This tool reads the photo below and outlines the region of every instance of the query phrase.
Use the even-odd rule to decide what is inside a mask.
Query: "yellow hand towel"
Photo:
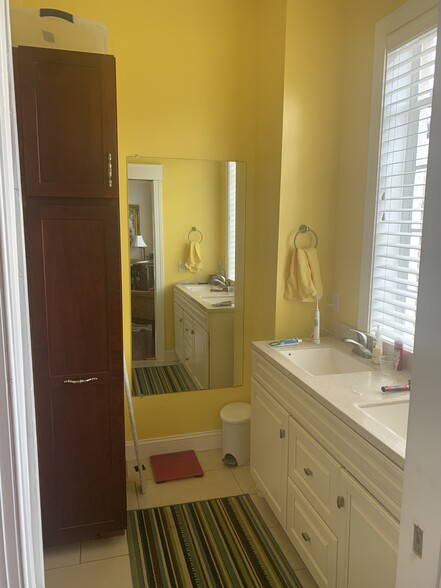
[[[287,280],[284,297],[289,300],[297,298],[304,302],[315,302],[316,296],[320,299],[323,293],[318,257],[316,248],[300,249],[294,250],[291,260],[289,275]]]
[[[199,272],[202,267],[202,261],[200,251],[200,246],[199,242],[191,241],[190,244],[189,255],[187,260],[185,266],[190,272],[195,273]]]

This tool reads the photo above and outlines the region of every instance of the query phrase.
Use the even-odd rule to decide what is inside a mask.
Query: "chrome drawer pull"
[[[309,468],[304,468],[304,472],[306,476],[312,476],[313,474],[312,470]]]
[[[309,534],[306,532],[302,532],[302,538],[303,538],[305,542],[307,542],[311,540]]]
[[[283,439],[285,438],[285,431],[284,429],[280,429],[279,434],[280,438]]]
[[[112,168],[112,154],[109,153],[108,156],[108,186],[111,187],[112,187],[113,182],[112,181],[112,177],[113,173]]]
[[[91,377],[93,378],[84,379],[72,380],[69,379],[64,381],[64,384],[82,384],[87,383],[92,381],[96,381],[99,379],[95,377]]]

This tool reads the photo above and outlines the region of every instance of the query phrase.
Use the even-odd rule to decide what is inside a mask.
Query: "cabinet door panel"
[[[383,588],[395,588],[395,582],[399,537],[399,522],[387,512],[385,508],[354,479],[348,473],[343,472],[341,478],[341,493],[344,497],[345,504],[342,510],[342,526],[339,536],[339,585],[343,588],[371,588],[375,586]]]
[[[16,52],[17,83],[19,126],[22,137],[22,162],[26,196],[87,197],[118,197],[116,110],[115,63],[113,56],[27,47],[19,47]]]
[[[288,455],[288,414],[258,383],[252,380],[251,422],[251,446],[250,469],[259,491],[265,498],[282,526],[286,529],[286,506]]]
[[[50,204],[34,201],[26,207],[26,244],[39,458],[44,541],[48,545],[88,538],[125,528],[124,422],[122,360],[120,257],[117,201],[93,206],[70,204],[65,200],[52,200]]]
[[[174,328],[175,350],[176,354],[179,360],[183,362],[185,361],[184,354],[184,313],[180,306],[175,303],[174,306]]]
[[[37,414],[43,532],[46,545],[81,540],[124,529],[126,525],[126,512],[124,466],[125,460],[124,449],[123,394],[120,380],[103,382],[54,386],[39,391]]]
[[[63,378],[66,374],[70,377],[83,377],[87,374],[109,374],[115,370],[122,371],[121,297],[118,206],[96,206],[66,205],[63,200],[57,200],[57,204],[40,204],[35,201],[28,205],[26,211],[26,244],[28,267],[33,354],[38,374],[52,380]]]

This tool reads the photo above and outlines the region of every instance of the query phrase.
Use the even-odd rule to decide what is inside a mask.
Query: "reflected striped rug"
[[[133,584],[133,588],[173,587],[177,588],[192,587],[208,588],[221,587],[237,588],[278,587],[301,588],[301,584],[270,533],[248,494],[231,497],[128,512],[128,526],[127,533]]]
[[[133,395],[138,396],[160,394],[184,391],[195,390],[196,386],[184,367],[180,364],[169,364],[171,365],[132,368]]]

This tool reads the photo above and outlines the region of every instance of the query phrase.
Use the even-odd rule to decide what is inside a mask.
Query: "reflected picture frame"
[[[139,206],[135,204],[128,204],[128,215],[129,233],[129,237],[130,245],[132,245],[135,237],[140,234]]]

